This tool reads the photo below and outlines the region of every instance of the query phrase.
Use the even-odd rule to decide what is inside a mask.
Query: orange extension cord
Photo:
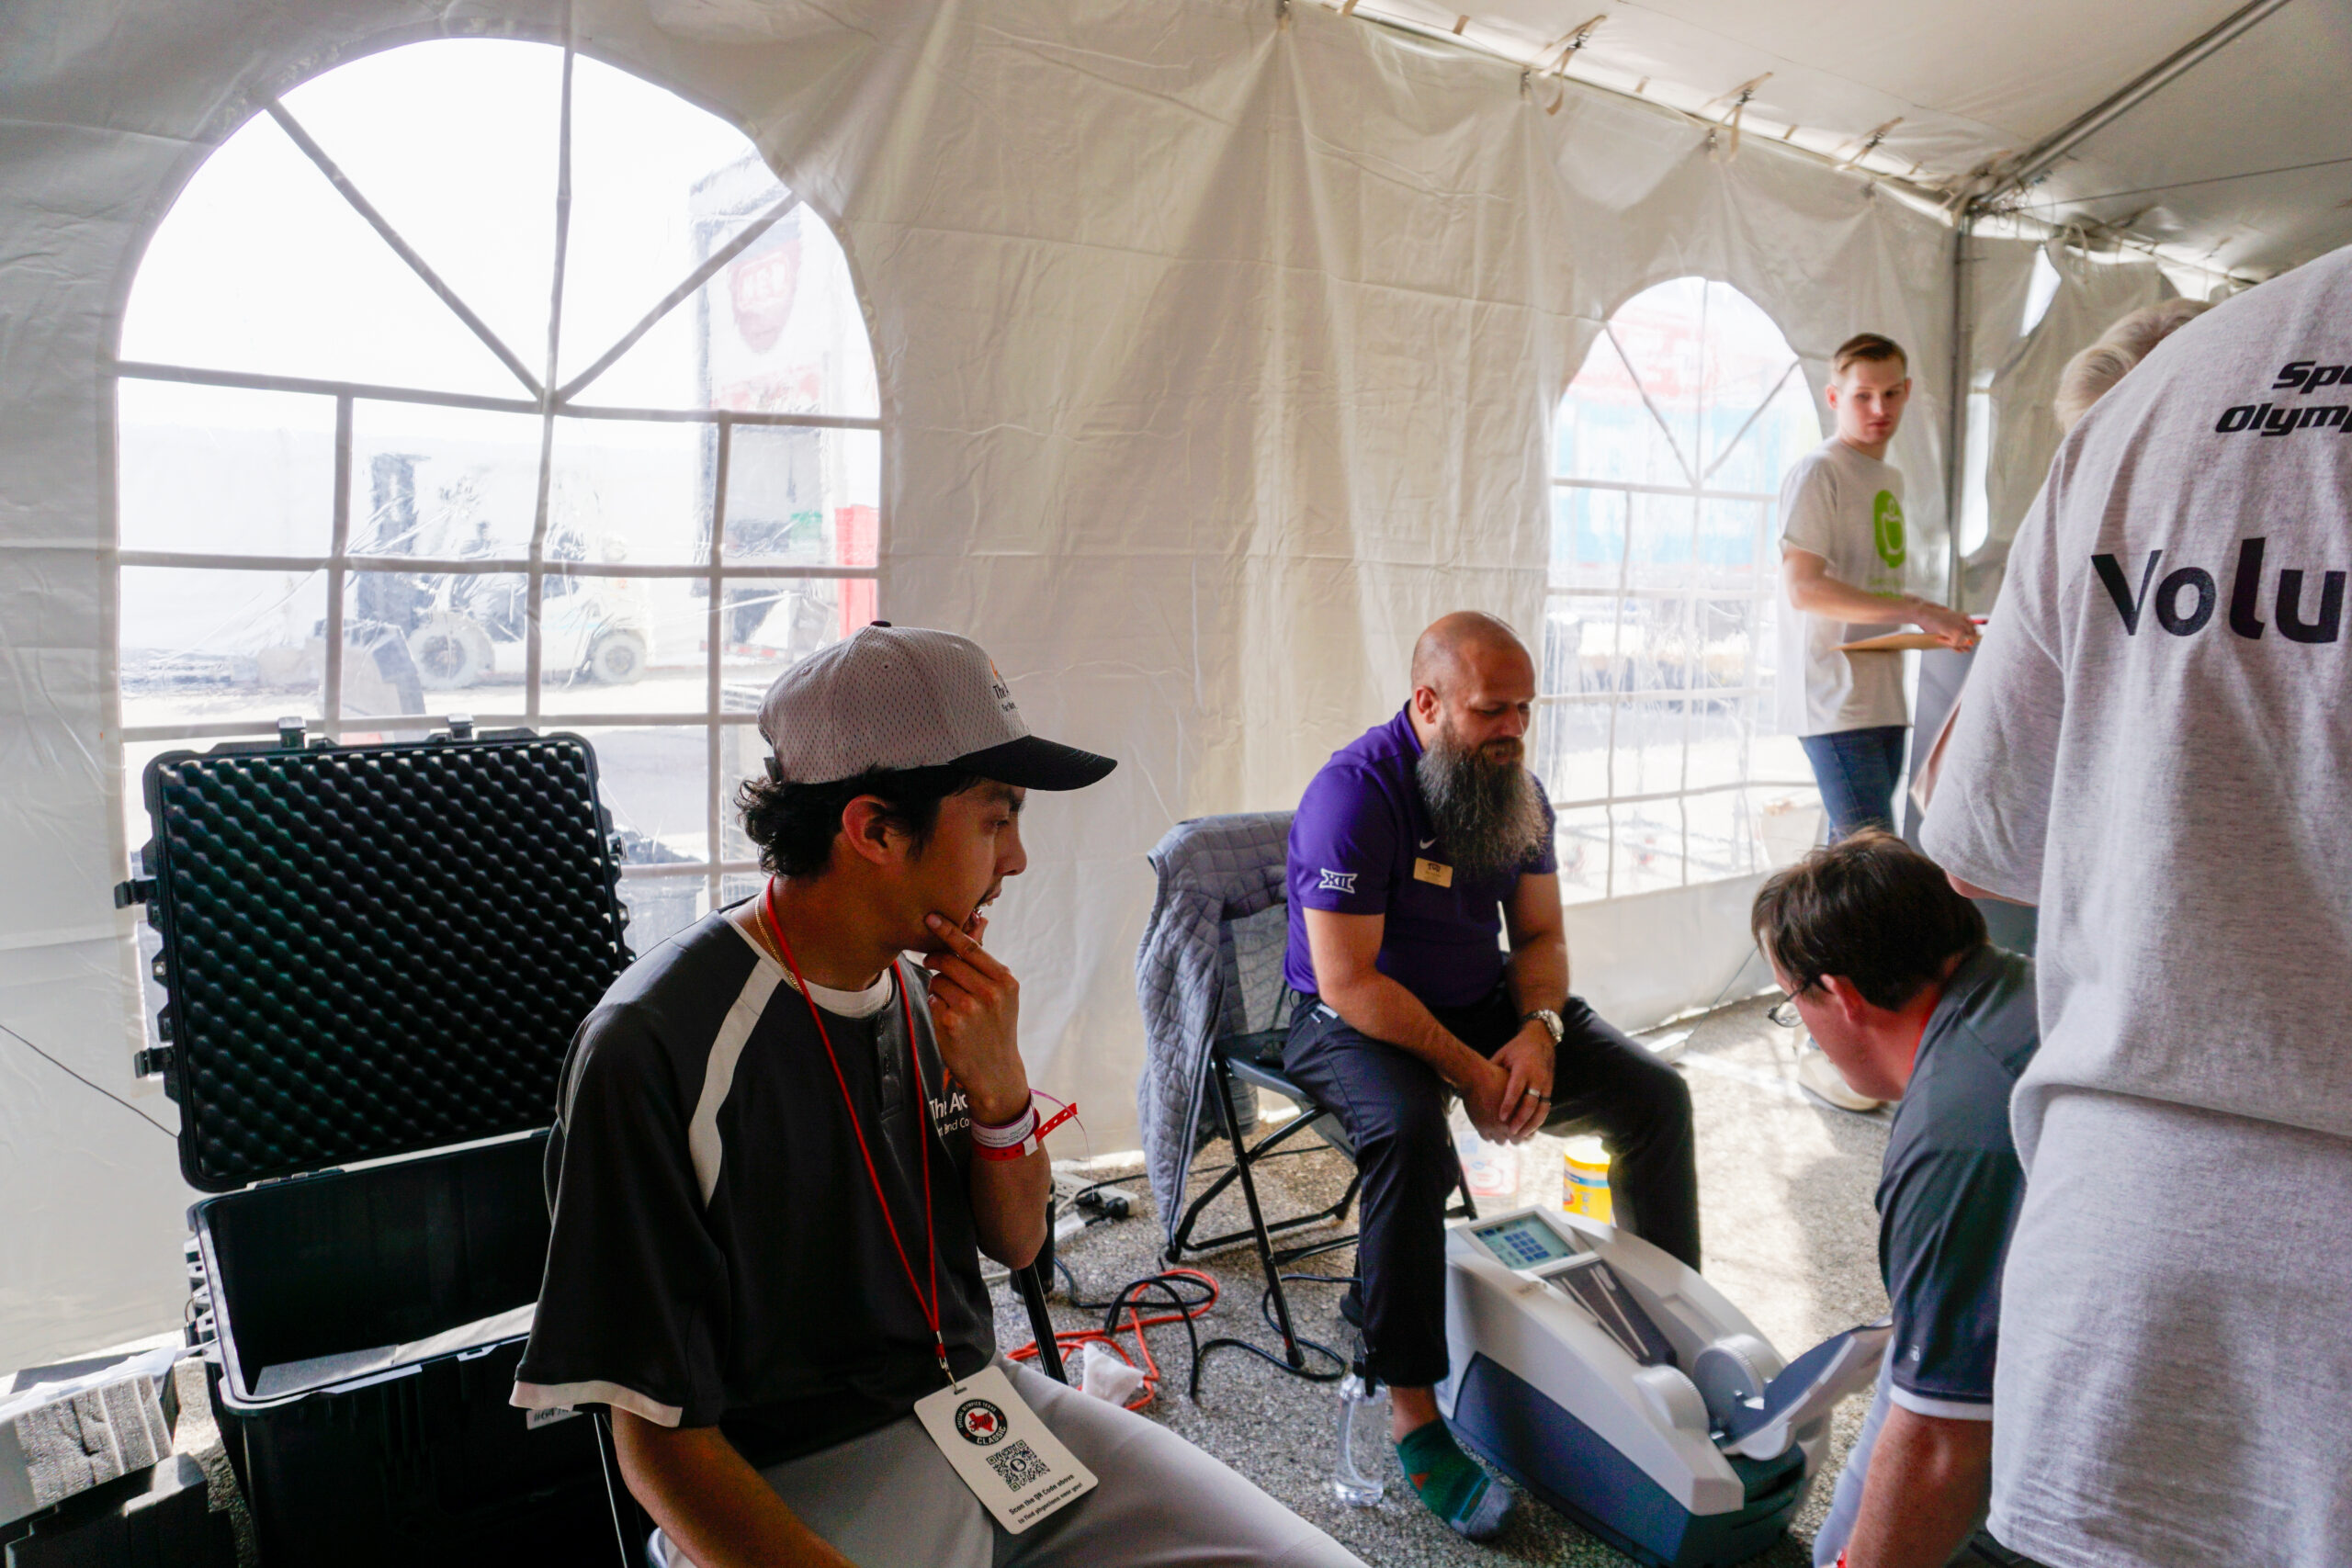
[[[1125,1404],[1129,1410],[1141,1410],[1155,1398],[1162,1374],[1143,1331],[1149,1328],[1197,1319],[1213,1308],[1221,1292],[1216,1277],[1197,1269],[1170,1269],[1153,1279],[1188,1279],[1206,1287],[1208,1297],[1192,1307],[1147,1317],[1141,1314],[1137,1302],[1125,1302],[1128,1323],[1116,1328],[1058,1331],[1054,1337],[1066,1358],[1081,1346],[1091,1343],[1104,1344],[1132,1367],[1136,1361],[1118,1341],[1121,1335],[1132,1334],[1142,1360],[1143,1382],[1136,1396]],[[1038,1344],[1035,1340],[1009,1353],[1009,1360],[1032,1361],[1038,1356]]]

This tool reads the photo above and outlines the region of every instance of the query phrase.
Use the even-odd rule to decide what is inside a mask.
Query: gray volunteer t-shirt
[[[2029,1183],[2004,1280],[1991,1528],[2004,1543],[2058,1566],[2246,1562],[2335,1568],[2352,1556],[2352,648],[2343,621],[2352,536],[2352,251],[2341,251],[2234,299],[2176,333],[2092,410],[2066,439],[2020,535],[1958,716],[1923,837],[1928,852],[1965,880],[2040,906],[2039,995],[2043,1043],[2012,1104]]]
[[[2039,906],[2042,1050],[2019,1089],[2018,1140],[2030,1169],[2041,1097],[2065,1084],[2164,1100],[2352,1137],[2352,647],[2342,622],[2352,553],[2352,252],[2339,252],[2226,303],[2177,332],[2090,412],[2064,444],[2020,534],[1952,733],[1923,844],[1939,863],[1973,883]]]
[[[1902,504],[1903,479],[1899,470],[1833,437],[1792,467],[1781,484],[1781,543],[1823,557],[1831,577],[1868,592],[1903,592],[1907,546]],[[1900,622],[1849,623],[1797,611],[1783,602],[1781,607],[1780,720],[1787,733],[1812,736],[1907,723],[1901,653],[1840,653],[1839,644],[1902,629]]]

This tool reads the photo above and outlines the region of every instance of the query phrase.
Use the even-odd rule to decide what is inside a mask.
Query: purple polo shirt
[[[1555,873],[1554,836],[1547,830],[1539,852],[1515,874],[1474,883],[1454,875],[1447,887],[1416,873],[1417,861],[1449,869],[1451,862],[1419,794],[1415,767],[1422,750],[1406,709],[1333,754],[1305,791],[1289,836],[1287,867],[1289,907],[1285,979],[1294,989],[1313,995],[1317,989],[1305,928],[1305,909],[1386,916],[1377,967],[1430,1007],[1455,1008],[1482,1000],[1503,976],[1501,906],[1516,887],[1517,874]]]

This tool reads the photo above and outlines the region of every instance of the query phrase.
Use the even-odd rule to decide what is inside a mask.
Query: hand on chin
[[[944,953],[952,951],[952,943],[949,938],[940,934],[929,925],[930,915],[925,915],[919,938],[906,950],[926,955]],[[986,900],[962,923],[961,930],[976,942],[983,942],[989,922],[984,911]],[[952,920],[954,917],[943,911],[935,911],[941,919]]]

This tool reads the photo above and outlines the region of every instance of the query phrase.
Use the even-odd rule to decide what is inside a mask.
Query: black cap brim
[[[951,765],[1010,785],[1050,791],[1073,790],[1093,784],[1108,775],[1116,766],[1115,760],[1033,736],[957,757]]]

